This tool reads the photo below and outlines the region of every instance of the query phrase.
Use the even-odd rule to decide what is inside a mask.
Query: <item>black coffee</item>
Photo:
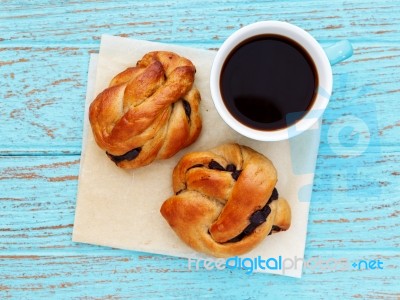
[[[309,54],[295,41],[279,35],[259,35],[244,41],[231,51],[222,68],[220,83],[220,88],[225,105],[232,115],[241,123],[258,130],[274,130],[290,126],[304,116],[312,105],[315,97],[318,84],[318,78],[316,68]]]

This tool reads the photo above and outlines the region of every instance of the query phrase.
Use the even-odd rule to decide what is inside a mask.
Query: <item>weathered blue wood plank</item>
[[[214,298],[218,295],[224,299],[263,299],[267,298],[278,299],[285,297],[292,299],[320,299],[335,298],[336,294],[346,299],[357,298],[394,299],[399,296],[399,289],[395,282],[399,280],[399,267],[400,257],[398,252],[389,251],[377,252],[373,251],[361,252],[329,252],[309,251],[306,259],[311,263],[301,280],[279,276],[270,276],[263,274],[246,275],[244,270],[207,270],[201,266],[197,271],[195,265],[189,270],[187,260],[141,254],[136,254],[124,251],[115,251],[115,255],[97,255],[94,247],[93,254],[83,255],[76,253],[68,255],[40,255],[0,256],[0,294],[2,298],[10,297],[14,299],[28,298],[32,299],[45,298],[70,299],[74,298],[105,299],[130,299],[134,298],[159,299],[160,297],[189,299],[196,298]],[[351,263],[363,260],[369,261],[380,259],[383,269],[366,270],[364,264],[360,269],[352,267]],[[336,267],[332,262],[332,270],[326,270],[324,264],[328,260],[348,262],[348,268],[340,264]],[[315,258],[321,263],[320,268]],[[360,284],[369,282],[374,284]],[[314,258],[314,264],[310,258]]]
[[[353,249],[395,249],[400,247],[400,236],[397,228],[400,224],[400,200],[395,195],[400,194],[399,175],[390,166],[400,166],[400,151],[389,152],[378,155],[366,156],[357,162],[366,168],[344,168],[351,164],[348,158],[339,158],[333,159],[321,154],[318,160],[314,189],[310,210],[307,249],[345,249],[349,247]],[[41,156],[21,157],[7,156],[0,159],[0,250],[9,253],[17,251],[38,253],[43,250],[86,251],[86,246],[72,243],[71,238],[75,207],[79,162],[79,156]]]
[[[54,153],[59,154],[63,151],[76,154],[80,154],[81,144],[84,103],[86,88],[88,57],[93,48],[67,47],[17,47],[8,49],[0,49],[1,58],[0,67],[0,133],[0,151],[4,153],[25,153]],[[396,145],[400,131],[400,119],[394,107],[398,107],[400,74],[398,70],[400,65],[400,46],[385,44],[373,45],[362,43],[355,45],[355,55],[349,61],[334,67],[334,93],[324,117],[323,148],[326,141],[333,142],[329,135],[329,126],[342,117],[351,114],[367,123],[373,125],[378,136],[371,141],[380,145]]]
[[[1,115],[1,144],[3,148],[13,151],[30,148],[34,151],[43,142],[43,149],[50,148],[68,150],[73,144],[78,145],[81,141],[81,135],[76,134],[82,130],[82,119],[85,95],[86,80],[85,75],[88,62],[88,51],[77,48],[50,48],[39,49],[25,47],[8,51],[1,51],[0,73],[2,78],[0,95]],[[23,134],[27,138],[22,138]]]
[[[397,111],[400,92],[399,1],[337,1],[328,5],[319,1],[254,1],[247,3],[239,0],[215,1],[86,1],[57,3],[53,1],[6,1],[1,1],[0,14],[0,154],[0,206],[0,298],[28,299],[49,298],[65,299],[78,298],[94,299],[174,296],[180,298],[243,298],[258,299],[269,298],[324,299],[332,297],[351,298],[399,298],[400,238],[399,234],[400,156],[399,148],[400,122]],[[89,53],[98,50],[100,34],[105,33],[216,50],[228,35],[243,25],[266,19],[277,19],[291,22],[308,30],[325,46],[333,41],[348,37],[354,44],[355,52],[354,58],[334,67],[334,94],[324,120],[309,222],[306,258],[337,259],[345,258],[349,261],[381,259],[384,263],[384,270],[357,270],[351,267],[342,271],[307,269],[302,280],[257,274],[249,276],[242,271],[188,271],[186,260],[73,243],[71,238],[81,146],[83,113]],[[354,127],[347,128],[349,116],[361,121]],[[368,146],[357,156],[348,153],[362,148],[364,142]]]
[[[197,0],[188,2],[182,1],[92,1],[68,3],[45,2],[7,3],[3,4],[3,12],[0,16],[0,35],[3,42],[34,43],[43,43],[47,45],[49,40],[59,43],[92,42],[99,38],[99,33],[120,34],[167,42],[176,41],[184,42],[217,41],[222,42],[228,35],[241,26],[261,20],[279,20],[291,22],[307,29],[322,40],[328,40],[348,37],[354,40],[380,40],[393,41],[398,37],[399,31],[399,1],[378,1],[375,6],[365,0],[355,2],[337,1],[331,5],[325,5],[318,1],[256,1],[246,2],[239,0],[221,1]]]

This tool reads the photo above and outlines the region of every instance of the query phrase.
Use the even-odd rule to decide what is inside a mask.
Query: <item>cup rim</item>
[[[279,21],[261,21],[244,26],[237,30],[225,40],[217,52],[212,65],[210,77],[210,89],[213,102],[218,113],[228,126],[239,133],[251,139],[262,141],[278,141],[288,139],[297,135],[305,131],[314,125],[321,117],[328,104],[332,89],[332,70],[328,59],[322,47],[309,33],[297,26],[290,23]],[[302,118],[290,126],[280,129],[268,131],[266,130],[258,130],[247,126],[241,123],[234,117],[230,113],[226,107],[222,98],[220,88],[220,75],[224,62],[233,49],[241,42],[251,37],[262,34],[273,34],[282,35],[300,44],[309,54],[315,63],[318,75],[318,83],[317,94],[311,107]]]

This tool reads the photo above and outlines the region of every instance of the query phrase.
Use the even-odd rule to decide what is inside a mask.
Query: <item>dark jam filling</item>
[[[255,211],[249,218],[250,224],[237,236],[227,241],[232,243],[241,241],[245,237],[253,233],[256,228],[262,224],[265,223],[268,216],[271,212],[271,208],[269,206],[273,201],[279,199],[279,194],[276,188],[274,188],[270,197],[267,202],[265,206],[259,210]],[[233,164],[228,164],[225,168],[220,164],[217,161],[211,160],[207,167],[210,169],[220,171],[230,172],[233,179],[237,181],[242,171],[243,170],[237,170],[237,167]],[[194,168],[206,167],[202,164],[196,164],[187,169],[187,171]],[[273,225],[271,230],[269,234],[270,234],[274,231],[281,231],[280,227]],[[177,192],[176,191],[176,195],[180,194],[184,189]]]
[[[280,232],[282,230],[279,226],[273,225],[271,230],[271,234],[273,231]]]
[[[138,147],[122,155],[118,156],[113,155],[107,152],[106,153],[115,164],[119,163],[124,160],[126,160],[130,161],[134,159],[138,156],[142,149],[141,147]]]
[[[210,169],[220,171],[231,172],[231,175],[234,180],[237,181],[241,173],[241,170],[237,170],[236,166],[234,164],[230,164],[225,168],[217,162],[213,160],[211,160],[207,167]],[[187,169],[187,171],[188,171],[195,168],[199,168],[206,167],[202,164],[196,164]],[[175,194],[177,195],[186,189],[184,189],[177,191]]]
[[[241,173],[241,170],[237,170],[235,165],[233,164],[228,164],[226,168],[225,168],[217,162],[213,160],[212,159],[208,166],[209,169],[213,169],[214,170],[231,172],[231,175],[234,180],[237,181]]]
[[[185,111],[185,113],[188,119],[190,119],[191,113],[191,107],[188,101],[182,99],[183,106]]]
[[[271,212],[271,207],[270,209],[269,205],[272,201],[277,200],[279,196],[278,192],[276,188],[274,188],[273,192],[266,205],[261,209],[256,211],[251,215],[249,219],[250,223],[240,234],[233,238],[227,241],[232,243],[241,241],[243,238],[253,233],[256,228],[265,222],[268,216]],[[273,226],[271,232],[269,233],[272,233],[272,231],[280,231],[280,228],[277,226]],[[279,228],[279,230],[276,229]]]
[[[136,148],[131,150],[124,154],[119,156],[113,155],[107,152],[106,153],[113,162],[117,164],[125,160],[130,161],[136,158],[140,153],[142,149],[142,147],[138,147]],[[188,119],[189,120],[190,120],[191,112],[191,107],[189,102],[183,99],[181,99],[184,109],[186,115]]]

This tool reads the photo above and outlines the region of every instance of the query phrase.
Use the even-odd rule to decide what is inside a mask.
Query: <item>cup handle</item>
[[[351,43],[347,40],[342,40],[326,48],[324,48],[324,50],[329,60],[331,65],[333,65],[342,61],[352,56],[353,52],[353,49]]]

